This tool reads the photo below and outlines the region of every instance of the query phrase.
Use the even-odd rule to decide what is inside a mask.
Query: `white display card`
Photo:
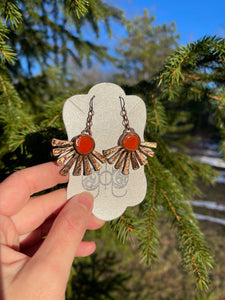
[[[93,107],[94,115],[92,120],[93,124],[91,128],[92,132],[92,136],[95,141],[95,150],[102,154],[102,150],[111,148],[117,146],[119,138],[123,132],[124,126],[122,125],[121,106],[119,97],[122,96],[125,101],[125,106],[130,125],[140,137],[141,141],[144,141],[143,136],[146,119],[146,108],[144,102],[140,97],[133,95],[125,95],[124,91],[117,85],[110,83],[101,83],[92,87],[87,94],[73,96],[66,100],[63,110],[63,118],[69,140],[78,135],[85,129],[89,108],[90,99],[94,96],[93,103]],[[73,166],[70,170],[70,175],[67,192],[68,199],[74,195],[86,191],[90,192],[94,197],[94,203],[93,214],[100,219],[105,220],[112,220],[122,215],[127,206],[134,206],[143,201],[146,193],[147,184],[143,166],[136,170],[131,167],[128,175],[123,175],[121,171],[114,168],[114,165],[106,164],[101,164],[102,168],[98,171],[93,170],[91,175],[72,176]]]

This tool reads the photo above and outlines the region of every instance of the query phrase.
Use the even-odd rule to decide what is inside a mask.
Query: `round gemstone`
[[[123,141],[123,145],[126,150],[132,151],[136,150],[139,146],[140,142],[140,139],[138,135],[133,133],[128,133],[125,137]]]
[[[75,147],[78,153],[79,152],[81,154],[87,154],[93,150],[94,146],[94,140],[88,135],[81,135],[77,137],[75,141]]]

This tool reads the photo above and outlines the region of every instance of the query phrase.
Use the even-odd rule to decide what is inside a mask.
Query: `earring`
[[[105,163],[106,160],[105,157],[98,152],[94,150],[95,146],[95,142],[92,136],[91,125],[92,127],[92,118],[94,114],[93,107],[93,100],[95,96],[93,96],[90,101],[89,106],[89,110],[86,124],[86,128],[77,136],[73,137],[71,141],[60,140],[53,138],[51,143],[53,147],[58,147],[53,149],[53,156],[59,156],[56,163],[60,166],[64,165],[63,169],[59,172],[63,175],[66,175],[75,162],[75,166],[73,171],[73,175],[77,176],[81,175],[82,162],[83,164],[83,175],[88,175],[92,174],[92,169],[91,171],[90,162],[96,172],[102,167],[96,160],[97,158],[101,163]]]
[[[119,138],[118,142],[118,146],[116,146],[107,150],[103,150],[103,154],[107,159],[107,163],[111,164],[115,163],[114,167],[117,169],[122,169],[122,173],[126,175],[129,173],[130,160],[133,170],[137,170],[141,165],[146,165],[148,160],[144,157],[154,157],[154,152],[149,148],[156,148],[158,143],[152,142],[141,142],[139,135],[135,132],[133,128],[130,127],[125,106],[125,100],[120,96],[121,111],[121,115],[123,119],[122,123],[125,128],[122,134]]]

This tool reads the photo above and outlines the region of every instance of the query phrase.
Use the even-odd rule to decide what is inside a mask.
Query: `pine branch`
[[[26,110],[23,103],[14,87],[11,82],[5,70],[1,68],[0,77],[0,91],[1,95],[0,102],[1,107],[0,114],[0,125],[2,126],[4,139],[7,141],[8,149],[12,151],[19,147],[23,143],[26,136],[28,134],[38,130],[40,128],[33,124],[33,119],[29,115]]]
[[[178,244],[183,258],[184,266],[188,269],[192,266],[191,270],[195,275],[200,287],[206,289],[209,282],[208,273],[212,266],[212,259],[207,248],[203,235],[197,225],[197,222],[194,216],[190,205],[187,200],[188,193],[186,189],[195,177],[195,172],[196,168],[201,168],[202,170],[199,174],[205,170],[203,165],[198,162],[196,167],[196,162],[191,160],[191,158],[185,159],[186,156],[180,156],[181,164],[183,166],[176,174],[184,174],[176,177],[174,170],[173,165],[177,165],[176,157],[173,158],[174,154],[170,157],[168,153],[167,159],[174,160],[174,162],[167,166],[165,172],[160,161],[160,164],[156,158],[149,160],[148,169],[151,180],[151,189],[157,197],[157,201],[154,205],[154,209],[156,209],[156,215],[159,206],[163,207],[166,213],[170,215],[173,223],[177,230]],[[187,177],[187,169],[190,173],[190,168],[186,169],[188,165],[192,165],[193,171]],[[144,242],[142,235],[142,242],[148,250],[148,243],[146,237]],[[158,144],[163,148],[164,153],[166,151],[163,145]],[[158,155],[161,156],[160,149]],[[186,178],[186,183],[182,178]],[[190,198],[190,188],[188,188]],[[149,202],[149,197],[147,197],[147,198]]]
[[[139,247],[142,253],[142,261],[144,261],[150,265],[153,259],[157,259],[157,249],[159,245],[158,236],[159,238],[159,232],[156,226],[156,222],[158,218],[160,210],[157,203],[158,201],[157,191],[157,187],[156,180],[154,180],[153,188],[149,191],[149,195],[146,198],[145,203],[143,206],[142,216],[142,220],[136,221],[136,227],[138,228],[139,234],[138,239],[139,237]]]
[[[153,188],[153,190],[152,195],[150,208],[149,213],[149,217],[148,232],[148,236],[147,240],[148,244],[147,251],[147,258],[149,261],[150,257],[150,242],[152,239],[152,231],[153,219],[154,209],[156,194],[156,183],[155,181]]]
[[[165,207],[169,210],[167,210],[173,217],[173,223],[176,227],[178,231],[177,232],[178,243],[180,250],[182,254],[184,266],[188,269],[192,269],[200,288],[207,289],[209,282],[208,273],[212,266],[212,258],[209,253],[203,236],[201,232],[197,226],[196,221],[191,210],[189,205],[184,202],[182,202],[184,210],[182,213],[180,206],[179,209],[177,204],[172,197],[174,197],[173,193],[170,193],[170,197],[162,188],[160,190],[168,204],[167,206],[165,202]]]
[[[147,108],[147,122],[146,133],[151,132],[156,132],[162,134],[166,132],[168,127],[167,119],[166,115],[165,108],[162,104],[161,100],[153,94],[146,100],[146,101],[148,105]]]
[[[8,35],[10,31],[10,30],[6,28],[6,26],[2,23],[0,23],[0,65],[4,65],[7,62],[13,65],[16,58],[16,54],[15,53],[10,46],[6,44],[6,42],[8,39]]]
[[[6,102],[8,102],[8,106],[11,107],[11,100],[8,93],[5,82],[2,75],[0,75],[0,81],[2,88],[3,92],[5,96],[8,101]]]
[[[201,64],[205,64],[208,65],[210,62],[221,61],[225,60],[225,40],[214,36],[215,37],[204,37],[203,39],[191,44],[178,48],[172,56],[168,60],[160,76],[159,85],[163,84],[163,88],[165,92],[169,94],[169,99],[173,99],[175,91],[175,88],[179,86],[184,80],[186,72],[185,71],[186,68],[197,68],[195,67]]]
[[[66,6],[73,14],[74,12],[76,16],[79,20],[82,16],[83,18],[88,12],[89,1],[85,0],[66,0]]]
[[[117,235],[119,240],[124,243],[125,243],[126,240],[129,240],[134,241],[134,237],[137,233],[134,225],[133,222],[135,216],[133,212],[132,211],[128,209],[122,216],[117,219],[110,222],[110,226],[112,230],[116,232]]]
[[[15,63],[16,55],[15,53],[10,46],[6,45],[5,42],[0,40],[0,64],[3,65],[7,62],[12,65],[16,64]]]
[[[16,0],[6,0],[0,2],[0,15],[2,16],[0,20],[0,65],[2,66],[7,62],[12,65],[14,65],[15,64],[16,54],[12,48],[11,46],[6,43],[9,39],[8,35],[10,34],[10,30],[11,29],[15,30],[19,25],[22,21],[22,14],[19,8]],[[7,26],[8,22],[10,25],[10,29]]]
[[[18,57],[20,58],[17,62],[17,70],[26,74],[30,77],[33,73],[35,69],[40,68],[44,73],[50,65],[61,66],[64,71],[64,76],[69,71],[68,62],[71,56],[79,67],[81,66],[85,58],[89,64],[93,56],[102,62],[106,60],[113,60],[112,56],[108,54],[105,47],[95,43],[83,39],[81,32],[81,28],[89,23],[97,37],[100,30],[100,22],[105,22],[107,28],[109,25],[109,19],[113,18],[121,22],[123,17],[121,11],[105,4],[102,0],[94,1],[69,1],[51,1],[47,4],[40,1],[31,2],[22,0],[21,3],[21,9],[23,13],[23,25],[18,27],[18,33],[13,31],[9,43],[18,49]],[[77,13],[79,14],[86,7],[87,11],[83,17],[77,18]],[[24,63],[21,65],[21,59],[25,59],[28,67],[24,68]],[[13,74],[14,78],[19,74]],[[48,12],[53,11],[53,15]]]
[[[16,0],[2,0],[0,3],[0,9],[1,17],[2,15],[5,19],[6,24],[7,23],[9,22],[10,24],[11,29],[16,29],[18,26],[22,21],[22,14],[20,9],[18,5],[18,1]]]
[[[152,95],[152,102],[154,110],[154,113],[157,124],[160,129],[161,125],[159,121],[158,114],[155,103],[154,95]]]

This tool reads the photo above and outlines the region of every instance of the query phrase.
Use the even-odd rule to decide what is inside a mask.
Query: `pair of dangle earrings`
[[[153,157],[154,153],[150,148],[156,148],[157,144],[154,142],[141,142],[139,135],[130,127],[125,106],[124,98],[120,96],[121,114],[123,119],[122,123],[124,127],[123,132],[119,138],[117,146],[103,151],[103,155],[95,150],[95,142],[92,136],[91,125],[92,127],[92,119],[94,114],[93,107],[93,102],[95,95],[90,99],[88,115],[86,123],[86,128],[78,135],[74,137],[71,141],[59,140],[54,138],[52,139],[53,153],[54,156],[59,156],[56,163],[60,166],[65,165],[60,172],[62,175],[66,175],[74,164],[73,175],[77,176],[81,175],[82,165],[83,167],[83,175],[86,176],[92,174],[91,165],[96,172],[102,167],[100,163],[104,163],[107,161],[110,165],[115,163],[114,167],[117,169],[122,169],[122,174],[126,175],[129,174],[130,163],[132,166],[133,170],[137,170],[142,165],[146,165],[147,161],[146,157]]]

